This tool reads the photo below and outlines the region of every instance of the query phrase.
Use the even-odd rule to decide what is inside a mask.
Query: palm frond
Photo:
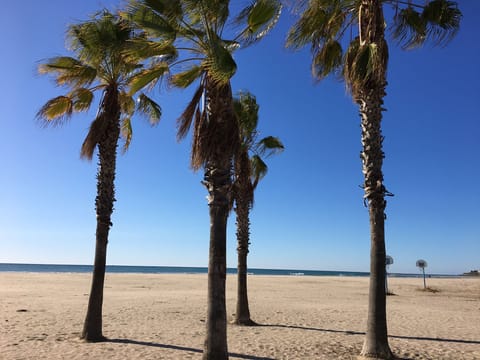
[[[182,88],[186,88],[189,86],[202,75],[203,71],[203,67],[194,65],[189,69],[185,71],[178,73],[174,74],[170,79],[170,83],[177,87]]]
[[[238,125],[233,109],[233,99],[230,82],[223,84],[219,84],[207,76],[203,81],[205,89],[204,104],[201,108],[197,107],[192,142],[191,161],[191,165],[194,170],[207,166],[210,161],[221,158],[224,162],[222,166],[227,166],[227,161],[231,160],[239,147],[240,143]]]
[[[38,67],[38,72],[41,74],[48,74],[53,76],[57,85],[67,85],[73,87],[78,87],[89,86],[94,82],[98,72],[93,67],[89,66],[74,58],[70,57],[54,57],[46,60],[43,64],[42,62]]]
[[[122,153],[125,153],[128,149],[131,143],[133,134],[133,131],[131,123],[131,119],[130,117],[126,117],[122,120],[121,127],[121,133],[122,137],[124,140],[124,144],[122,148]]]
[[[200,101],[204,92],[204,87],[202,82],[195,92],[191,100],[183,112],[177,120],[177,140],[181,140],[187,135],[189,130],[191,127],[196,110],[200,108]]]
[[[181,15],[181,6],[178,1],[150,0],[145,0],[141,1],[131,1],[127,7],[126,11],[121,15],[145,31],[153,38],[169,41],[175,40],[177,33],[175,26],[175,19],[178,15],[179,10]]]
[[[318,0],[314,1],[309,1],[297,22],[291,28],[287,36],[286,46],[295,49],[299,49],[310,43],[313,52],[317,53],[319,48],[323,47],[325,43],[333,41],[343,34],[339,33],[347,18],[354,15],[352,0],[347,1],[345,0]]]
[[[343,74],[348,87],[355,95],[357,90],[369,82],[384,82],[384,73],[387,69],[388,57],[388,48],[385,41],[378,43],[368,43],[364,45],[360,45],[359,39],[357,36],[351,43],[345,55],[344,60]]]
[[[77,88],[67,95],[72,99],[73,103],[73,110],[78,112],[85,111],[89,109],[92,103],[94,96],[93,92],[89,89],[85,88]]]
[[[68,33],[70,38],[74,43],[73,50],[85,51],[92,51],[92,54],[107,49],[120,48],[130,38],[132,29],[130,24],[124,20],[104,9],[97,12],[92,15],[90,20],[69,26]]]
[[[392,37],[405,49],[417,47],[423,44],[426,39],[427,25],[425,20],[417,10],[410,6],[400,10],[394,18]]]
[[[230,80],[237,70],[237,66],[230,52],[225,48],[224,44],[220,38],[216,37],[211,40],[211,48],[208,49],[208,53],[203,62],[202,63],[203,68],[208,72],[210,79],[219,84],[225,84]]]
[[[313,57],[312,64],[312,72],[315,78],[319,80],[323,79],[330,74],[338,70],[342,66],[343,62],[343,52],[341,44],[337,40],[332,40],[325,43],[320,49],[317,54]]]
[[[104,136],[105,136],[105,132],[108,127],[108,122],[105,118],[104,114],[100,113],[92,123],[90,127],[86,137],[82,145],[80,154],[81,158],[85,158],[86,159],[91,160],[96,147]]]
[[[70,42],[70,47],[81,61],[86,63],[96,68],[102,68],[104,72],[112,76],[116,71],[120,70],[115,65],[123,65],[120,60],[122,48],[125,46],[127,40],[132,37],[133,31],[130,23],[112,14],[106,10],[102,10],[92,16],[91,20],[72,25],[68,28],[67,37]],[[108,57],[110,60],[108,66],[105,66],[104,60]]]
[[[458,31],[462,15],[455,2],[446,0],[434,0],[428,2],[423,8],[422,12],[418,12],[411,5],[398,11],[394,19],[392,36],[403,48],[408,49],[414,48],[423,45],[426,41],[431,40],[434,45],[445,45],[455,36]]]
[[[238,93],[234,100],[234,109],[237,119],[239,130],[241,147],[239,152],[235,155],[235,169],[236,173],[243,174],[247,173],[253,183],[252,194],[252,203],[253,201],[253,190],[257,185],[260,180],[267,173],[267,166],[261,157],[268,157],[279,153],[284,150],[284,146],[278,137],[268,136],[257,141],[258,134],[257,127],[259,106],[254,95],[247,91],[243,91]],[[246,162],[249,153],[252,153],[251,160]]]
[[[157,125],[160,120],[162,112],[160,105],[143,93],[138,96],[137,102],[137,106],[136,111],[143,115],[147,117],[151,125]]]
[[[426,37],[431,39],[435,45],[446,45],[458,32],[462,15],[457,6],[456,2],[444,0],[435,0],[429,2],[423,11],[422,16],[427,23]]]
[[[170,62],[177,58],[177,52],[176,48],[172,45],[171,41],[154,41],[150,40],[140,37],[138,37],[129,41],[123,54],[128,60],[135,61],[140,61],[151,58],[156,59],[160,59],[165,62],[167,58],[169,63]]]
[[[182,16],[183,12],[182,5],[181,1],[177,0],[143,0],[143,3],[151,9],[158,13],[163,15],[169,18],[177,18]]]
[[[190,19],[192,24],[199,23],[203,23],[203,26],[209,27],[213,32],[217,33],[221,32],[229,16],[229,1],[216,0],[212,1],[184,0],[184,12]]]
[[[130,81],[130,85],[129,94],[133,94],[144,88],[148,86],[153,87],[157,81],[169,71],[169,65],[165,62],[160,62],[147,69],[141,71],[131,77]]]
[[[62,124],[71,117],[74,108],[72,99],[67,96],[58,96],[46,102],[39,110],[36,115],[37,119],[42,120],[45,126],[52,125],[56,126]]]
[[[134,114],[135,110],[135,102],[132,96],[123,91],[119,91],[119,102],[122,115],[123,114],[127,114],[125,115],[131,116]]]
[[[262,138],[256,145],[256,150],[258,154],[262,156],[269,157],[273,155],[281,153],[284,149],[284,145],[278,137],[270,136],[269,136]]]
[[[245,28],[240,34],[243,41],[243,45],[246,46],[253,44],[262,38],[271,31],[278,21],[281,15],[282,9],[282,5],[280,1],[276,0],[257,0],[242,10],[235,20],[236,23],[240,24],[245,23]]]
[[[256,130],[258,122],[259,117],[258,116],[259,106],[254,95],[249,92],[239,92],[234,99],[234,110],[238,120],[239,124],[240,132],[245,140],[248,138],[252,138]]]
[[[268,167],[266,164],[259,155],[253,155],[250,160],[251,161],[252,179],[252,185],[254,190],[257,186],[260,180],[265,177],[268,171]]]

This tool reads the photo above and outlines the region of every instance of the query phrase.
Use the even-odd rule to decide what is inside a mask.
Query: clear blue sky
[[[310,75],[309,51],[293,52],[284,49],[283,44],[291,19],[286,12],[278,27],[262,43],[236,53],[238,71],[232,81],[234,90],[248,89],[256,95],[260,106],[260,130],[262,134],[279,136],[287,147],[284,153],[269,160],[270,172],[258,188],[252,216],[250,267],[369,271],[369,214],[362,204],[359,119],[357,109],[342,84],[331,78],[316,85]],[[386,107],[383,124],[386,156],[384,167],[386,186],[396,196],[388,199],[386,230],[387,253],[395,259],[392,272],[416,272],[415,261],[420,258],[427,259],[431,273],[458,273],[480,267],[480,119],[478,112],[480,97],[480,44],[478,37],[479,1],[459,0],[464,15],[461,31],[447,48],[426,48],[405,52],[391,44]],[[89,264],[93,261],[95,222],[96,161],[82,161],[79,157],[80,146],[95,112],[74,116],[69,124],[59,128],[43,129],[34,120],[35,114],[45,101],[62,93],[48,78],[36,76],[36,65],[40,59],[65,54],[64,35],[67,24],[86,19],[88,15],[103,7],[114,9],[119,2],[110,0],[66,1],[62,0],[34,1],[5,3],[0,14],[3,31],[0,64],[2,71],[0,105],[2,170],[0,178],[0,262]],[[156,92],[152,94],[164,109],[160,125],[152,129],[142,118],[134,123],[134,140],[128,153],[118,158],[117,193],[108,253],[108,264],[207,266],[209,221],[205,189],[200,183],[202,173],[193,173],[189,167],[189,140],[179,144],[175,141],[175,120],[189,99],[190,92]],[[236,267],[234,216],[230,216],[228,236],[228,267]]]

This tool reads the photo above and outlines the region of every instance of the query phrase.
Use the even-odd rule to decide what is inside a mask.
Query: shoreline
[[[8,272],[45,273],[92,273],[93,265],[48,264],[10,263],[0,263],[0,273]],[[207,267],[166,266],[146,266],[124,265],[107,265],[106,273],[135,274],[205,274],[209,271]],[[353,277],[369,277],[369,272],[357,271],[331,270],[280,269],[254,268],[248,268],[248,275],[263,276],[280,276],[284,275],[289,276],[317,276],[322,277],[326,276]],[[418,273],[400,273],[390,272],[387,276],[399,278],[417,278],[424,276]],[[426,274],[427,278],[462,278],[469,275],[465,274]],[[227,270],[227,275],[236,275],[237,269],[230,266]]]
[[[0,277],[2,326],[0,330],[0,352],[4,360],[23,359],[79,359],[106,358],[115,360],[128,359],[201,359],[205,330],[207,274],[106,274],[104,308],[104,334],[112,340],[103,343],[89,344],[79,340],[87,305],[91,273],[3,273]],[[252,319],[263,326],[245,327],[228,324],[228,344],[231,359],[354,359],[360,352],[363,343],[367,312],[368,292],[368,277],[314,276],[250,276],[249,281],[249,296]],[[396,296],[387,296],[387,309],[390,348],[401,359],[425,360],[430,359],[455,360],[460,358],[468,360],[480,359],[480,336],[478,332],[480,321],[480,282],[472,278],[449,279],[433,278],[427,279],[427,286],[439,292],[420,291],[424,281],[416,278],[393,278],[389,279],[389,288]],[[228,276],[226,296],[228,321],[235,311],[236,291],[235,276]]]

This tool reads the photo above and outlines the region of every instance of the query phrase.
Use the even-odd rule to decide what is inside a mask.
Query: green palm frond
[[[256,131],[257,126],[259,117],[258,116],[259,106],[254,95],[248,92],[239,92],[234,99],[234,110],[238,120],[239,124],[240,132],[245,140],[244,142],[251,142],[245,139],[252,138]]]
[[[457,6],[456,2],[445,0],[434,0],[427,3],[423,8],[421,13],[417,11],[411,6],[403,9],[398,12],[394,19],[392,37],[404,48],[414,48],[423,45],[426,41],[431,40],[434,45],[445,45],[455,36],[458,31],[462,15]]]
[[[268,171],[268,167],[265,162],[264,162],[260,156],[255,154],[251,157],[250,161],[251,167],[251,173],[252,183],[253,189],[256,189],[257,185],[258,185],[259,181],[265,177]]]
[[[278,137],[270,136],[269,136],[262,138],[256,145],[256,151],[259,155],[267,157],[281,153],[284,149],[284,145]]]
[[[93,93],[90,89],[84,88],[77,88],[67,95],[72,99],[73,103],[73,110],[79,112],[88,110],[90,107],[94,98],[94,94]]]
[[[176,48],[172,45],[171,41],[152,41],[141,37],[130,40],[128,43],[125,51],[124,52],[126,59],[134,61],[139,61],[151,58],[156,60],[159,59],[162,61],[166,61],[170,62],[176,59],[178,54]]]
[[[48,59],[43,63],[38,66],[38,72],[41,74],[48,74],[53,76],[57,85],[68,85],[72,87],[90,86],[95,80],[98,72],[93,67],[89,66],[74,58],[70,57],[54,57],[49,59]]]
[[[95,91],[103,90],[108,92],[118,101],[101,101],[97,115],[90,127],[81,149],[81,157],[91,159],[96,147],[105,137],[105,132],[114,128],[107,125],[118,120],[117,115],[123,121],[121,130],[125,140],[124,152],[131,142],[131,118],[137,112],[147,116],[152,124],[158,123],[161,115],[161,107],[145,94],[140,95],[137,105],[131,95],[145,86],[153,85],[160,75],[168,72],[168,64],[157,60],[150,69],[139,71],[143,66],[142,56],[150,55],[174,54],[171,44],[154,44],[146,40],[144,33],[136,33],[129,22],[105,10],[96,14],[88,21],[69,26],[67,36],[75,57],[61,56],[48,59],[38,66],[39,73],[53,76],[57,84],[69,87],[71,91],[65,96],[59,96],[48,101],[37,113],[37,118],[43,120],[45,125],[51,124],[55,125],[60,124],[75,112],[88,110],[92,105]],[[141,56],[127,56],[128,51],[133,48],[137,49]],[[130,90],[132,94],[126,92],[131,81]]]
[[[181,1],[177,0],[144,0],[145,4],[158,13],[164,14],[167,18],[179,18],[182,14],[182,5]]]
[[[230,1],[216,0],[211,1],[211,0],[206,1],[202,0],[184,0],[184,12],[190,19],[192,24],[202,22],[210,27],[212,31],[217,33],[222,31],[225,24],[229,16],[229,5]]]
[[[136,111],[141,114],[142,114],[148,118],[151,125],[157,125],[160,120],[162,112],[160,105],[156,103],[156,102],[146,95],[142,93],[139,96],[137,100],[137,106]]]
[[[131,1],[127,7],[126,12],[122,13],[122,16],[134,23],[152,37],[158,39],[165,41],[174,41],[177,35],[176,20],[174,20],[182,14],[182,9],[179,1],[149,0],[145,0],[141,1]]]
[[[181,115],[177,120],[177,140],[180,140],[186,137],[191,126],[192,125],[195,113],[199,113],[197,111],[200,107],[200,103],[202,96],[204,92],[204,87],[201,83],[195,92],[191,100]]]
[[[360,47],[355,38],[351,40],[347,51],[343,51],[342,46],[348,33],[352,39],[359,31],[359,18],[362,0],[299,0],[294,7],[296,13],[300,14],[298,19],[288,32],[286,46],[295,49],[299,49],[309,44],[312,52],[312,71],[315,77],[320,80],[332,73],[337,73],[343,66],[343,73],[351,91],[358,85],[377,79],[379,67],[387,64],[388,58],[388,48],[386,42],[375,44],[364,44]],[[388,4],[393,5],[395,12],[392,25],[392,37],[404,48],[411,48],[421,46],[428,40],[432,41],[434,45],[444,45],[454,37],[458,30],[462,14],[457,7],[457,2],[446,0],[426,0],[418,4],[412,1],[382,0],[381,6]],[[386,67],[380,71],[385,72]]]
[[[331,40],[326,43],[317,53],[313,58],[312,63],[312,72],[315,78],[319,80],[324,78],[330,74],[340,69],[343,63],[343,50],[341,44],[335,40]]]
[[[122,120],[121,129],[121,133],[122,137],[124,140],[124,144],[122,148],[122,152],[125,153],[128,149],[131,143],[133,134],[133,131],[130,117],[126,117]]]
[[[363,45],[360,45],[358,36],[351,43],[344,57],[344,61],[343,74],[348,87],[355,95],[357,90],[369,82],[373,82],[378,81],[383,82],[383,75],[387,68],[388,58],[388,48],[386,42],[378,43],[371,43]]]
[[[327,18],[327,12],[321,7],[312,3],[303,11],[298,20],[290,29],[287,36],[286,46],[296,49],[302,48],[306,45],[314,42],[318,42],[318,38],[323,38],[322,29]]]
[[[119,94],[119,102],[122,114],[127,114],[125,115],[131,116],[134,114],[135,110],[135,102],[132,96],[123,91],[122,90]]]
[[[182,88],[186,88],[189,86],[202,75],[203,71],[204,71],[202,67],[194,65],[189,69],[185,71],[178,73],[174,74],[170,79],[170,83],[177,87]]]
[[[350,19],[355,16],[355,0],[314,0],[308,2],[298,20],[291,28],[287,36],[286,46],[295,49],[299,49],[310,43],[313,53],[317,53],[319,48],[323,47],[327,43],[333,41],[342,33],[347,18]]]
[[[71,98],[67,96],[58,96],[46,102],[37,113],[36,118],[44,121],[44,125],[59,125],[70,118],[73,112],[74,107],[73,102]]]
[[[269,157],[284,151],[284,146],[280,139],[272,136],[267,136],[258,141],[258,130],[257,132],[259,106],[254,95],[247,91],[243,91],[238,93],[234,100],[234,108],[238,123],[239,129],[241,147],[239,152],[235,156],[235,171],[244,174],[248,174],[252,182],[252,190],[251,199],[253,203],[253,189],[255,189],[259,182],[267,173],[267,166],[261,157]],[[248,157],[251,153],[250,162],[245,162],[245,157]]]
[[[237,123],[231,109],[232,100],[230,80],[237,70],[237,65],[232,54],[239,47],[260,39],[274,26],[281,12],[281,1],[267,0],[255,0],[237,17],[243,24],[233,31],[238,35],[224,38],[225,28],[229,25],[231,1],[219,0],[175,0],[171,1],[151,0],[132,0],[125,14],[142,31],[146,34],[145,40],[153,43],[161,43],[166,39],[177,47],[178,57],[168,63],[170,69],[156,73],[152,68],[155,62],[134,76],[131,85],[131,93],[155,82],[159,78],[169,75],[168,80],[171,85],[180,88],[187,88],[200,79],[200,83],[188,105],[177,120],[177,140],[185,138],[193,124],[192,154],[191,165],[195,170],[206,164],[212,156],[217,156],[219,147],[233,156],[239,141]],[[136,51],[154,59],[156,55],[155,50],[149,50],[150,44],[144,48],[145,41],[138,42],[139,47]],[[165,6],[171,2],[178,9],[172,16],[168,15]]]
[[[246,23],[245,28],[240,34],[240,37],[243,41],[243,45],[247,46],[256,42],[265,36],[275,26],[279,19],[282,11],[282,6],[280,1],[276,0],[257,0],[242,10],[235,20],[236,23],[241,24]]]
[[[67,33],[71,48],[77,55],[80,60],[89,64],[95,67],[101,66],[106,56],[112,58],[120,56],[121,50],[132,36],[132,29],[127,21],[120,19],[107,11],[104,10],[93,15],[91,20],[76,24],[70,26]]]
[[[141,71],[135,74],[130,80],[130,89],[128,93],[133,94],[144,88],[148,86],[153,87],[160,78],[164,75],[168,73],[169,69],[169,65],[165,62],[160,62],[147,69]]]
[[[395,17],[394,27],[392,35],[403,48],[413,48],[422,45],[426,39],[426,23],[424,17],[412,7],[408,7],[400,10]]]
[[[237,66],[232,56],[231,52],[226,49],[221,39],[214,35],[214,39],[211,39],[211,46],[208,50],[207,55],[201,64],[211,79],[219,84],[226,84],[236,72]]]

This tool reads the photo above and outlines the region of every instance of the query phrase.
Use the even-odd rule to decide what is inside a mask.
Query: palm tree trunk
[[[236,160],[235,169],[236,176],[235,189],[235,199],[236,205],[235,210],[236,214],[237,236],[237,252],[238,256],[237,273],[237,302],[234,323],[238,325],[243,325],[252,326],[257,324],[250,318],[247,287],[247,258],[249,251],[250,224],[249,217],[250,210],[253,199],[253,188],[250,177],[250,160],[248,155],[248,151],[242,151]]]
[[[221,165],[212,161],[206,166],[204,178],[204,183],[208,190],[209,194],[210,232],[209,262],[208,269],[208,292],[207,319],[206,323],[207,331],[204,347],[203,360],[224,360],[228,359],[226,325],[227,327],[226,315],[225,292],[226,270],[226,242],[227,220],[229,209],[229,202],[228,197],[231,186],[231,179],[229,163]]]
[[[106,261],[107,247],[109,230],[111,225],[111,215],[113,211],[113,204],[115,200],[115,194],[114,183],[116,167],[116,151],[120,130],[119,124],[120,112],[118,98],[118,91],[113,85],[106,89],[105,94],[101,108],[101,116],[103,116],[105,121],[109,122],[104,134],[98,144],[99,154],[99,167],[97,175],[97,186],[96,209],[97,218],[96,241],[95,255],[92,279],[92,284],[89,299],[86,317],[81,337],[88,341],[101,341],[105,339],[102,332],[102,316],[103,296]]]
[[[249,251],[249,226],[250,228],[249,215],[250,207],[249,202],[237,197],[236,209],[237,233],[237,251],[238,255],[237,274],[237,298],[236,311],[234,323],[238,325],[246,325],[251,326],[257,324],[251,320],[249,308],[247,286],[247,258]]]
[[[207,159],[203,183],[207,188],[209,194],[208,199],[210,218],[210,240],[208,274],[208,298],[206,327],[207,331],[204,347],[203,360],[228,360],[227,333],[227,323],[225,297],[226,267],[226,243],[227,221],[232,188],[232,161],[238,139],[238,129],[233,110],[231,87],[229,83],[222,85],[207,79],[206,84],[206,91],[208,119],[196,139],[198,147]]]
[[[360,94],[359,100],[360,106],[363,150],[361,156],[363,165],[365,197],[368,202],[370,222],[371,243],[370,262],[370,277],[368,310],[367,329],[366,336],[361,355],[381,359],[389,359],[393,358],[388,342],[386,311],[386,300],[385,277],[386,266],[385,261],[386,256],[384,226],[386,201],[385,196],[386,190],[383,184],[383,178],[382,167],[384,155],[382,148],[383,138],[381,132],[382,106],[385,93],[383,87]]]
[[[382,4],[380,0],[363,0],[360,9],[360,46],[376,45],[379,62],[368,80],[361,86],[356,95],[357,102],[360,106],[363,150],[361,156],[363,166],[365,198],[368,203],[369,210],[371,241],[370,264],[370,277],[367,328],[365,340],[361,353],[364,357],[383,359],[392,359],[393,355],[389,347],[388,340],[386,312],[386,291],[385,286],[386,256],[384,226],[386,201],[384,196],[387,192],[383,183],[383,174],[382,169],[384,154],[382,147],[383,139],[381,127],[383,99],[385,95],[386,79],[386,72],[388,57],[388,49],[384,36],[384,21]]]

